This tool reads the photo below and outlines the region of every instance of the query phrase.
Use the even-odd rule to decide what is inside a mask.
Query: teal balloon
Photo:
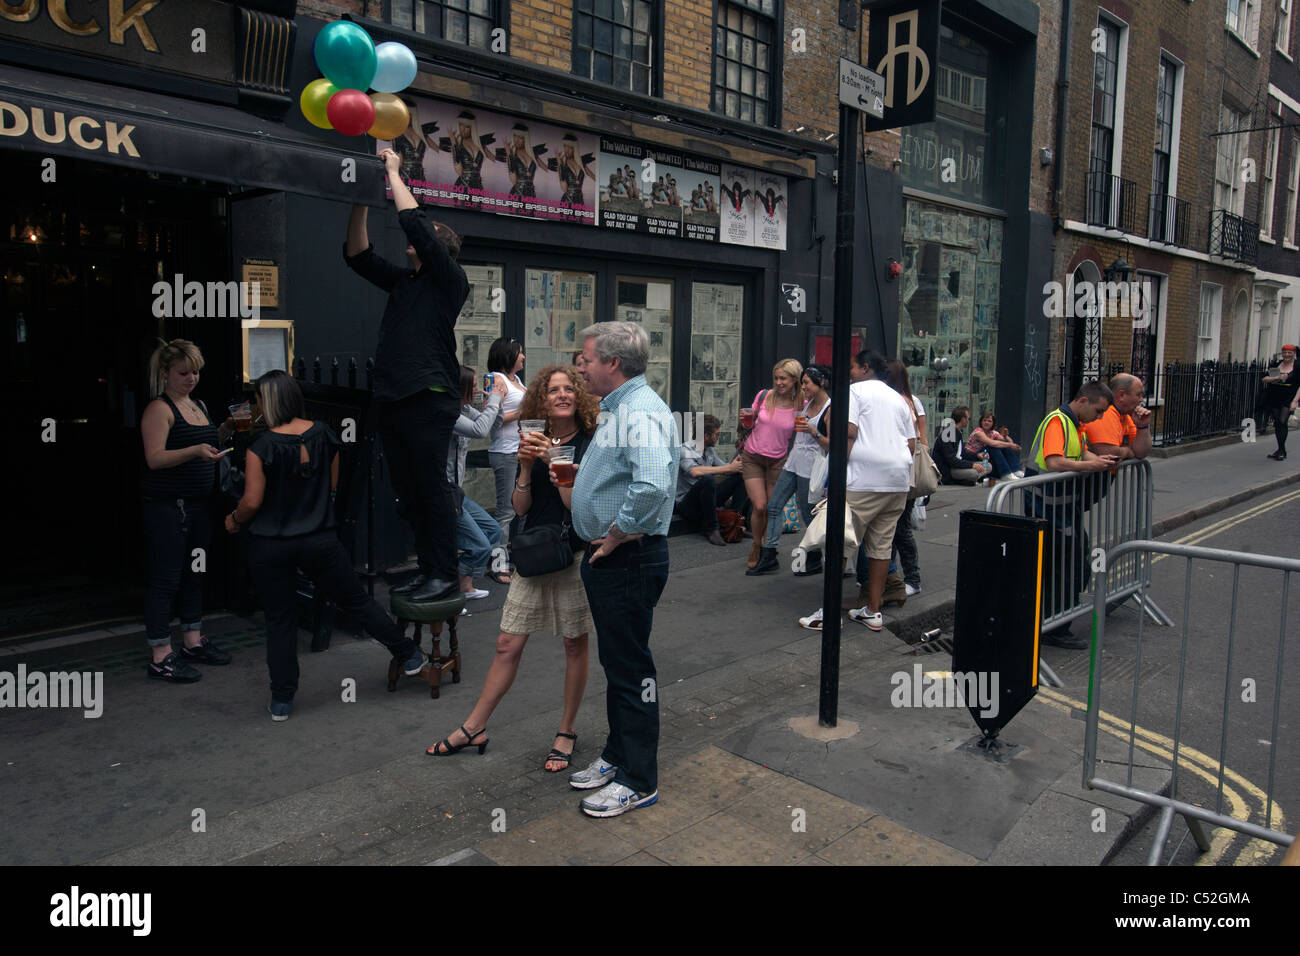
[[[376,48],[377,65],[371,85],[376,92],[395,93],[405,90],[414,80],[418,71],[416,57],[410,49],[400,42],[390,41],[379,44]]]
[[[317,36],[314,46],[314,54],[318,68],[331,83],[340,89],[355,89],[364,91],[369,88],[375,73],[377,62],[375,46],[368,34],[353,22],[337,21],[326,26]]]

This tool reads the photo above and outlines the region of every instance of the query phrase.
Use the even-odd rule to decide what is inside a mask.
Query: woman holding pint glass
[[[145,620],[152,660],[147,669],[148,677],[176,683],[195,682],[203,676],[192,664],[228,665],[232,657],[201,635],[202,575],[192,570],[194,549],[208,549],[211,533],[211,498],[215,477],[215,463],[225,454],[218,447],[234,430],[228,424],[214,425],[203,403],[193,398],[204,363],[200,350],[190,341],[179,339],[160,345],[149,358],[150,386],[154,399],[146,408],[140,424],[146,468],[141,483],[144,523],[148,548],[149,581]],[[178,596],[183,644],[181,651],[173,651],[170,627],[172,603]]]
[[[752,504],[752,547],[747,563],[747,574],[754,574],[761,555],[765,558],[765,569],[776,567],[775,547],[763,554],[763,544],[768,522],[768,503],[778,479],[783,470],[795,432],[795,417],[802,404],[798,389],[804,369],[796,359],[785,359],[776,363],[772,370],[773,386],[759,392],[751,406],[741,410],[741,429],[750,431],[743,440],[743,475],[746,491]]]
[[[530,634],[541,629],[563,637],[566,657],[563,716],[543,768],[550,773],[566,770],[576,746],[575,721],[588,678],[588,636],[594,627],[576,556],[585,546],[572,530],[569,508],[574,473],[595,431],[600,410],[598,401],[589,393],[584,379],[573,366],[548,366],[532,380],[520,408],[521,434],[518,454],[519,476],[514,485],[512,502],[515,513],[525,517],[524,530],[517,540],[516,567],[505,603],[495,654],[478,701],[461,726],[425,752],[432,756],[449,756],[473,745],[481,755],[487,748],[486,723],[516,678],[523,649]],[[569,564],[557,570],[533,575],[528,561],[529,541],[540,528],[556,528],[561,550],[568,548]],[[557,480],[553,485],[549,471],[556,470]]]

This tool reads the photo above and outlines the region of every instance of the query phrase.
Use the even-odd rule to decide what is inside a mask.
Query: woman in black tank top
[[[149,677],[175,682],[195,682],[202,676],[191,663],[228,664],[231,657],[201,635],[202,574],[193,571],[195,549],[206,551],[211,537],[210,498],[215,476],[215,462],[222,457],[216,446],[231,431],[228,422],[219,428],[213,424],[205,406],[191,398],[204,363],[199,349],[189,341],[178,339],[157,348],[150,360],[151,387],[157,398],[147,406],[140,425],[146,466],[141,485],[148,554],[149,582],[145,619],[152,660],[147,671]],[[179,652],[172,650],[170,627],[173,600],[178,596],[184,646]]]

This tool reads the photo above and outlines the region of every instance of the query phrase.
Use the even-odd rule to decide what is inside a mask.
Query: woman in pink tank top
[[[797,388],[804,369],[795,359],[783,359],[773,367],[773,386],[757,395],[749,409],[742,410],[742,417],[753,417],[753,429],[744,440],[742,473],[747,493],[753,506],[751,528],[753,540],[747,565],[750,570],[757,564],[767,525],[767,506],[769,497],[782,470],[794,433],[795,414],[801,403]]]

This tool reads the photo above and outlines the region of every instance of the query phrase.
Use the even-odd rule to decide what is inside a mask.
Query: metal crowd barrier
[[[1287,633],[1286,621],[1291,573],[1300,572],[1300,560],[1137,539],[1109,550],[1094,594],[1093,619],[1095,632],[1090,683],[1082,785],[1162,808],[1158,829],[1148,859],[1148,865],[1158,865],[1175,813],[1182,814],[1202,853],[1211,847],[1199,822],[1203,821],[1288,847],[1295,838],[1272,827],[1277,755],[1282,746],[1278,733],[1284,684],[1283,675]],[[1186,557],[1187,561],[1181,644],[1172,738],[1172,776],[1168,796],[1148,792],[1133,786],[1134,756],[1139,734],[1137,724],[1143,655],[1143,618],[1139,616],[1128,734],[1128,772],[1126,782],[1119,783],[1098,776],[1097,746],[1102,690],[1101,656],[1105,645],[1106,580],[1112,563],[1126,557],[1154,553]],[[1273,682],[1272,729],[1262,826],[1224,813],[1225,766],[1229,751],[1229,723],[1231,698],[1242,690],[1234,681],[1233,660],[1236,647],[1236,623],[1241,566],[1282,571],[1280,598],[1281,607]],[[1180,752],[1183,748],[1184,712],[1190,624],[1191,571],[1193,558],[1233,565],[1232,596],[1228,619],[1221,720],[1217,766],[1200,752],[1195,754],[1202,777],[1217,770],[1217,800],[1213,810],[1179,799]],[[1162,640],[1159,654],[1167,660],[1173,650]],[[1220,628],[1220,621],[1200,619],[1199,626]],[[1240,737],[1243,721],[1239,712],[1236,725]],[[1115,718],[1107,715],[1108,727],[1118,724]],[[1183,759],[1184,767],[1193,767],[1190,756]]]
[[[1093,570],[1099,555],[1124,542],[1152,538],[1153,492],[1151,464],[1146,460],[1129,460],[1122,462],[1113,476],[1108,472],[1052,472],[999,483],[988,493],[987,511],[1045,518],[1049,523],[1042,580],[1043,598],[1042,631],[1090,614],[1098,583]],[[1145,593],[1151,582],[1150,560],[1143,554],[1128,554],[1111,567],[1105,586],[1105,603],[1113,609],[1132,597],[1155,622],[1167,626],[1173,623]]]

